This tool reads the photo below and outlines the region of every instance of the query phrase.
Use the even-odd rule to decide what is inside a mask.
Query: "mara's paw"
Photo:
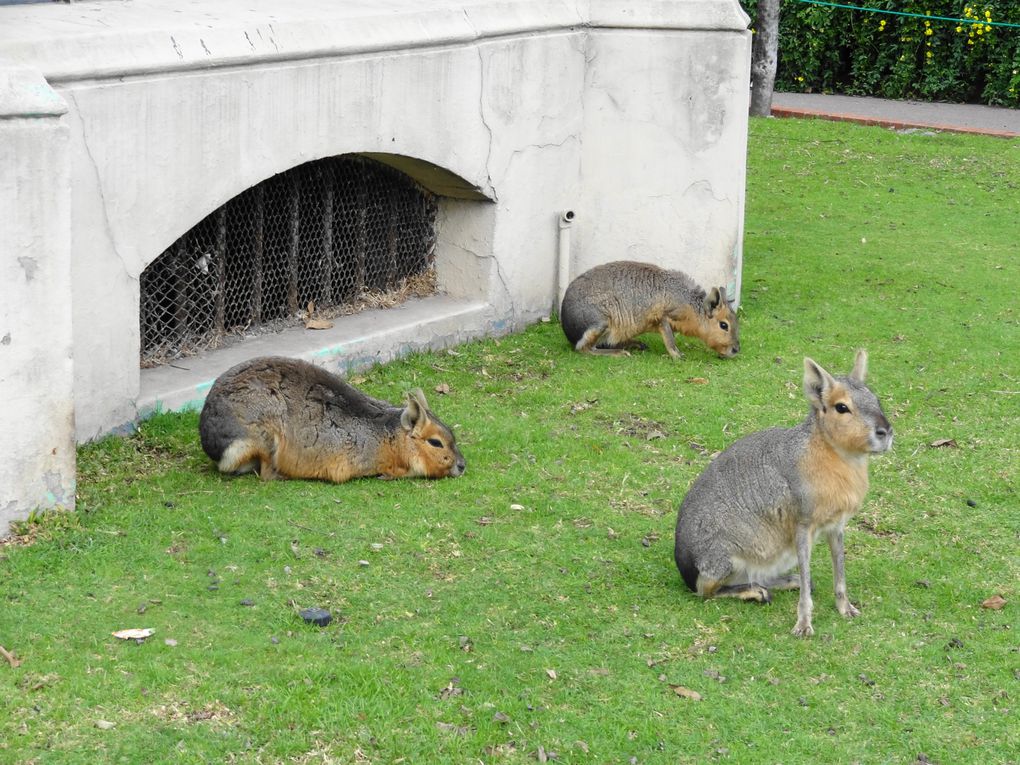
[[[837,601],[837,611],[845,618],[853,618],[860,615],[860,610],[853,605],[848,599],[845,600]]]
[[[798,621],[792,631],[792,634],[799,637],[810,637],[815,633],[809,620],[798,620]]]

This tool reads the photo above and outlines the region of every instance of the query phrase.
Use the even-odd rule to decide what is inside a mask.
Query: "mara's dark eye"
[[[846,404],[842,403],[838,403],[835,405],[835,409],[838,413],[845,414],[850,412],[850,408]]]
[[[724,321],[722,321],[718,323],[720,327],[723,331],[727,331],[729,330],[729,326],[728,322]]]
[[[432,446],[438,448],[443,448],[444,446],[443,442],[436,438],[428,438],[427,443]]]

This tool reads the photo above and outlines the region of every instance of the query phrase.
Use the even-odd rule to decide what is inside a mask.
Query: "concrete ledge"
[[[199,0],[133,0],[129,3],[77,2],[70,6],[54,4],[0,7],[0,55],[38,68],[52,84],[234,66],[302,61],[352,55],[471,43],[505,36],[566,31],[584,27],[746,31],[749,21],[736,0],[664,0],[634,4],[556,0],[465,0],[452,4],[446,0],[377,0],[373,2],[322,2],[318,0],[219,0],[214,4]]]
[[[238,363],[258,356],[280,355],[304,359],[339,373],[347,373],[389,361],[417,351],[450,347],[479,337],[505,333],[514,330],[505,320],[498,320],[488,303],[440,296],[409,301],[395,308],[368,311],[336,319],[334,328],[327,330],[307,330],[300,327],[247,340],[238,345],[178,360],[160,367],[142,370],[138,403],[139,419],[161,411],[176,411],[200,408],[211,385],[220,374]]]
[[[67,113],[67,105],[63,98],[56,93],[37,70],[19,65],[12,65],[0,58],[0,119],[17,118],[59,117]]]

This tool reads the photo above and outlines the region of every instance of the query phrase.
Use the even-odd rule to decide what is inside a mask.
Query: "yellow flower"
[[[956,32],[959,33],[963,31],[963,30],[962,26],[957,26],[955,29]]]
[[[929,50],[930,51],[926,51],[926,59],[930,60],[931,59],[933,55],[931,51]]]
[[[989,32],[992,31],[992,27],[990,25],[986,25],[984,30]]]
[[[925,31],[925,36],[929,36],[933,35],[933,31],[929,26]]]

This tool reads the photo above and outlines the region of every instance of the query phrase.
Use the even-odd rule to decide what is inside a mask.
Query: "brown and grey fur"
[[[635,261],[615,261],[595,267],[577,277],[567,288],[560,310],[560,319],[565,335],[576,350],[593,354],[626,355],[628,348],[641,347],[633,338],[654,330],[661,334],[667,351],[674,358],[681,357],[674,333],[698,338],[722,357],[733,357],[739,350],[738,320],[727,299],[724,287],[714,287],[707,293],[685,273]]]
[[[308,362],[282,357],[261,357],[239,364],[221,375],[211,388],[201,414],[199,428],[202,447],[223,473],[257,472],[264,481],[278,477],[320,479],[339,483],[363,476],[440,478],[461,476],[466,467],[451,430],[430,412],[421,389],[408,393],[404,408],[368,396],[338,377]]]
[[[770,589],[800,589],[795,636],[813,635],[810,560],[812,545],[819,535],[827,540],[833,564],[836,609],[847,619],[859,614],[847,595],[844,565],[844,530],[847,519],[859,510],[868,488],[868,456],[891,448],[892,429],[875,394],[865,385],[867,354],[859,350],[853,370],[848,377],[833,377],[810,358],[805,358],[804,392],[812,407],[806,420],[792,429],[773,428],[741,438],[717,457],[695,481],[679,508],[676,530],[674,558],[687,587],[704,597],[730,597],[759,602],[771,602]],[[788,575],[793,566],[799,566],[799,576]]]

